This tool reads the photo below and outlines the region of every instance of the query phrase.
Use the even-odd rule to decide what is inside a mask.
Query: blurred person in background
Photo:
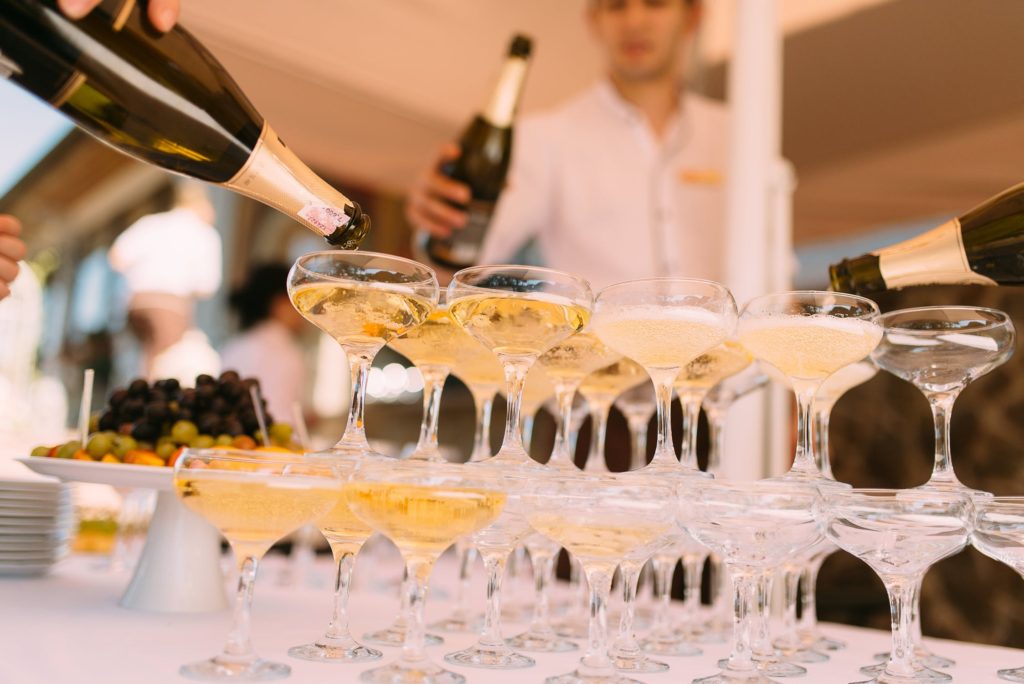
[[[728,111],[723,104],[684,89],[686,55],[701,21],[701,0],[588,0],[585,19],[605,62],[605,77],[587,90],[550,112],[521,118],[516,124],[508,185],[500,197],[483,246],[480,263],[508,263],[531,238],[535,238],[545,265],[589,278],[595,289],[623,280],[659,276],[722,279],[724,272],[724,191],[722,180],[727,158]],[[442,176],[439,165],[458,156],[458,145],[449,144],[409,191],[406,218],[420,232],[442,237],[464,226],[467,214],[452,205],[464,206],[469,199],[469,187]]]
[[[289,267],[282,264],[269,264],[255,268],[249,275],[245,283],[231,294],[230,304],[239,316],[240,334],[228,341],[220,351],[224,370],[235,370],[243,377],[255,377],[259,380],[262,394],[268,404],[268,411],[278,420],[291,420],[293,407],[297,402],[301,405],[307,377],[307,366],[299,339],[309,326],[292,305],[286,289]]]
[[[0,300],[10,295],[10,285],[18,275],[18,262],[25,257],[26,247],[20,236],[22,227],[14,216],[0,215]],[[162,32],[170,31],[177,21],[180,9],[180,0],[150,0],[148,4],[147,15],[154,28]],[[58,0],[58,6],[71,19],[81,19],[100,4],[101,0]]]
[[[112,268],[124,276],[129,297],[127,323],[141,345],[143,354],[143,375],[151,379],[176,378],[189,385],[199,373],[218,373],[220,364],[204,333],[193,327],[195,301],[211,297],[221,285],[222,249],[220,237],[213,225],[215,215],[204,186],[196,181],[180,181],[175,187],[175,206],[169,211],[145,216],[128,227],[114,242],[108,256]]]

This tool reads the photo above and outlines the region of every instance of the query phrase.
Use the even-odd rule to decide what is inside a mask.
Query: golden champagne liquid
[[[830,403],[836,401],[849,390],[871,379],[878,371],[877,367],[870,361],[865,360],[841,368],[825,379],[819,388],[815,396],[816,400]]]
[[[342,495],[342,482],[325,478],[233,472],[197,468],[187,470],[176,477],[174,483],[177,494],[185,506],[200,515],[216,527],[231,544],[239,556],[261,556],[275,542],[305,524],[319,518],[333,508]]]
[[[341,496],[336,505],[326,514],[317,521],[317,527],[331,545],[347,543],[361,545],[372,534],[373,529],[354,514],[345,496]]]
[[[495,392],[505,386],[505,378],[503,368],[496,356],[479,342],[469,336],[471,343],[459,350],[458,357],[451,371],[470,388],[480,393]]]
[[[697,308],[669,308],[650,306],[633,306],[607,312],[595,320],[594,328],[603,341],[647,368],[658,369],[682,368],[702,354],[725,341],[728,332],[713,313]]]
[[[825,378],[841,368],[865,358],[878,345],[882,332],[879,325],[858,319],[820,316],[780,315],[743,321],[739,333],[740,342],[757,358],[769,363],[790,378],[818,380]]]
[[[466,348],[472,346],[483,347],[452,319],[447,309],[434,309],[423,323],[390,342],[390,347],[396,350],[417,366],[436,366],[451,369],[458,361],[460,356]],[[493,357],[487,349],[482,350]]]
[[[522,394],[521,413],[524,417],[534,415],[546,401],[554,395],[554,385],[543,367],[535,363],[530,369],[527,375]]]
[[[639,384],[650,381],[647,373],[644,368],[631,359],[623,358],[616,362],[591,373],[585,377],[579,388],[579,392],[589,401],[604,402],[612,402],[618,395]]]
[[[430,301],[410,293],[400,292],[357,283],[314,283],[301,286],[290,293],[292,302],[300,314],[343,345],[377,348],[422,323],[430,313],[433,307]]]
[[[714,349],[698,357],[689,363],[680,373],[675,382],[675,388],[680,392],[688,390],[709,390],[723,380],[744,370],[751,364],[753,360],[749,352],[739,343],[731,340],[723,343]]]
[[[468,488],[377,482],[350,482],[345,487],[345,496],[353,512],[374,529],[391,539],[405,556],[417,556],[433,560],[459,538],[473,533],[492,523],[499,516],[507,497],[502,491]]]
[[[538,363],[555,382],[580,382],[587,374],[612,364],[623,356],[608,347],[591,331],[581,331],[548,350],[538,359]]]
[[[529,523],[538,532],[559,543],[579,560],[600,560],[617,562],[633,551],[649,544],[670,531],[671,525],[667,522],[641,521],[617,521],[612,513],[607,518],[590,520],[585,516],[578,517],[559,514],[540,514],[529,516]]]
[[[451,303],[449,308],[453,317],[474,337],[498,355],[536,357],[583,328],[589,320],[589,311],[567,299],[553,296],[536,294],[529,297],[520,297],[485,294],[461,298]]]

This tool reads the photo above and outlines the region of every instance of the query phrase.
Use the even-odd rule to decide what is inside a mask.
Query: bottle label
[[[334,207],[310,202],[298,211],[297,216],[319,229],[325,237],[330,235],[346,226],[351,219],[343,212]]]
[[[959,220],[954,218],[946,223],[902,243],[873,252],[879,259],[879,268],[887,288],[899,288],[913,285],[934,284],[963,284],[996,285],[995,281],[972,270],[964,249]]]
[[[13,61],[10,57],[6,57],[1,50],[0,53],[0,78],[7,79],[13,76],[22,74],[22,71],[18,64]]]

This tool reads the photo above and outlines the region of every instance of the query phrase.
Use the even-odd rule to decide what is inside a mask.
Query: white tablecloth
[[[117,602],[128,576],[96,570],[96,559],[71,558],[45,578],[27,579],[0,578],[0,684],[180,684],[187,681],[176,674],[179,665],[218,653],[229,625],[229,613],[181,615],[134,612],[118,607]],[[281,562],[270,557],[261,570],[256,592],[252,641],[262,657],[289,663],[293,670],[289,683],[356,682],[361,671],[395,659],[399,649],[385,647],[385,660],[367,665],[326,665],[293,660],[286,655],[287,648],[313,640],[325,626],[330,608],[330,566],[322,558],[314,569],[322,587],[278,585]],[[388,625],[397,610],[397,591],[393,583],[400,569],[397,552],[383,548],[359,557],[351,603],[353,633],[357,635]],[[848,648],[833,654],[829,663],[808,666],[809,674],[798,681],[824,684],[863,681],[857,667],[868,663],[875,652],[889,650],[888,633],[837,625],[826,625],[829,635],[847,641]],[[958,661],[949,671],[960,682],[997,682],[996,669],[1024,666],[1024,651],[931,639],[927,642],[936,651]],[[563,654],[530,654],[538,661],[535,668],[509,672],[451,667],[472,682],[514,683],[541,682],[546,676],[572,671],[579,656],[579,652]],[[667,673],[637,677],[645,682],[681,684],[715,672],[715,660],[728,654],[727,645],[711,645],[697,658],[666,658],[672,668]],[[428,622],[448,613],[453,562],[443,560],[436,569],[431,600],[427,607]],[[438,662],[445,654],[472,644],[473,634],[445,634],[446,643],[429,649]],[[483,567],[476,566],[478,605],[483,604]],[[505,636],[520,632],[523,624],[508,624]]]

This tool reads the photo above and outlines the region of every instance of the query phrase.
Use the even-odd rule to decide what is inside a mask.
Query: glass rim
[[[496,265],[478,265],[465,268],[454,273],[446,289],[449,294],[449,304],[453,301],[451,295],[456,293],[452,290],[465,288],[483,293],[492,293],[499,292],[505,295],[529,298],[533,293],[483,287],[462,281],[460,276],[492,270],[498,271],[504,269],[508,270],[519,269],[526,271],[534,271],[544,274],[551,274],[559,276],[559,279],[552,278],[552,282],[556,282],[560,279],[573,281],[577,284],[582,286],[589,295],[589,303],[587,307],[592,306],[594,298],[593,289],[587,279],[571,273],[552,268],[519,264],[498,264]],[[565,298],[575,301],[580,297],[574,296]]]
[[[1009,495],[1008,496],[976,497],[971,500],[977,510],[986,509],[1016,508],[1019,507],[1024,514],[1024,495]]]
[[[901,500],[912,500],[916,502],[933,503],[939,505],[953,503],[972,503],[972,497],[965,493],[959,493],[954,491],[883,488],[863,488],[841,489],[836,488],[820,492],[826,503],[833,500],[840,499],[880,502],[884,504],[889,503],[897,503]]]
[[[873,300],[867,297],[860,295],[842,292],[836,292],[828,290],[793,290],[791,291],[779,291],[761,294],[751,298],[745,302],[741,310],[741,315],[754,303],[764,299],[779,298],[786,296],[823,296],[835,298],[843,298],[869,304],[875,316],[881,316],[881,311],[879,305]]]
[[[701,278],[673,277],[659,277],[635,279],[617,282],[606,286],[595,294],[595,301],[604,293],[610,290],[626,285],[658,283],[693,283],[712,286],[721,290],[735,300],[730,289],[725,285],[719,281]]]
[[[386,456],[359,459],[350,481],[359,482],[361,475],[366,475],[368,469],[379,469],[396,476],[394,480],[383,479],[371,481],[387,482],[392,481],[410,484],[421,484],[403,479],[399,476],[403,474],[423,477],[425,481],[431,477],[446,478],[464,477],[468,482],[477,481],[497,485],[493,489],[501,489],[502,475],[492,469],[479,468],[480,462],[470,462],[460,463],[448,461],[438,462],[404,458],[402,459]],[[493,488],[484,486],[479,488],[489,489]],[[431,486],[424,481],[423,486]],[[466,487],[475,487],[472,483]]]
[[[739,481],[719,479],[699,478],[688,478],[675,482],[676,488],[681,498],[685,491],[696,489],[716,489],[744,494],[759,495],[780,495],[794,493],[815,497],[822,496],[817,485],[809,482],[764,479],[748,481]]]
[[[975,334],[1012,324],[1012,318],[1004,311],[989,307],[978,307],[967,305],[932,305],[899,309],[881,314],[879,321],[884,330],[899,330],[901,334],[928,336],[947,334],[951,333],[949,329],[929,329],[907,328],[897,323],[890,324],[889,320],[898,316],[930,312],[951,311],[979,312],[985,314],[991,314],[995,320],[987,321],[981,321],[983,326],[954,331],[960,334]],[[948,319],[951,324],[956,319]]]
[[[433,282],[437,290],[441,289],[438,283],[436,271],[426,264],[404,257],[385,253],[360,250],[356,251],[336,250],[319,250],[301,255],[294,260],[292,268],[297,268],[311,276],[334,282],[341,282],[348,283],[355,282],[378,287],[428,284]],[[429,276],[419,280],[411,280],[406,283],[379,283],[371,281],[350,280],[327,274],[321,274],[306,267],[302,262],[309,258],[316,257],[347,256],[366,256],[370,258],[380,258],[410,265],[417,269],[425,270]]]

